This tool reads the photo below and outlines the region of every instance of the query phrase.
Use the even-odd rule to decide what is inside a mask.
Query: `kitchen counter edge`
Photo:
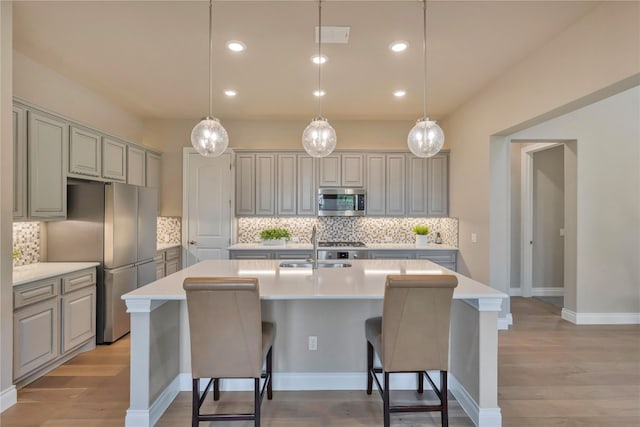
[[[78,271],[89,268],[96,267],[100,265],[98,262],[41,262],[15,267],[13,270],[13,287],[37,281]]]

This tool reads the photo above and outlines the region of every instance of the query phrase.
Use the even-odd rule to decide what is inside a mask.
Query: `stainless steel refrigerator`
[[[156,254],[157,189],[117,183],[103,183],[69,179],[67,187],[67,221],[49,222],[47,226],[47,260],[52,261],[100,261],[97,284],[97,340],[99,344],[113,342],[130,331],[129,316],[121,296],[156,279],[156,271],[153,259]]]

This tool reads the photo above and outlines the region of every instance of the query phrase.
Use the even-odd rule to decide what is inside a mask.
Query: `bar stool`
[[[407,412],[428,412],[437,411],[441,413],[443,427],[448,426],[447,380],[449,346],[450,314],[453,292],[458,283],[455,275],[389,275],[386,279],[383,308],[383,316],[367,319],[365,323],[365,330],[367,342],[367,394],[371,394],[374,379],[383,400],[384,426],[390,427],[390,413]],[[423,380],[426,375],[440,401],[438,405],[390,406],[389,374],[409,371],[417,374],[419,394],[423,392]],[[438,389],[427,370],[440,370],[440,388]],[[382,368],[374,368],[374,352],[380,357]],[[376,373],[383,373],[385,386],[381,385]]]
[[[263,396],[266,388],[268,400],[272,400],[272,348],[275,336],[275,324],[261,321],[259,286],[257,278],[240,278],[218,277],[210,278],[194,277],[185,279],[183,286],[186,292],[189,321],[191,352],[192,388],[192,427],[198,427],[200,421],[254,420],[255,427],[260,427],[260,409]],[[220,397],[219,378],[254,378],[254,412],[239,414],[201,414],[200,409],[212,384],[214,401]],[[210,378],[204,393],[200,397],[199,388],[201,378]],[[266,372],[262,372],[263,360],[266,364]],[[265,379],[261,390],[260,385],[261,377]]]

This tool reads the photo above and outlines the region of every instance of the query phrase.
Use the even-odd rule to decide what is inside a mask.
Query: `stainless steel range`
[[[360,242],[318,242],[318,259],[321,260],[344,259],[368,259],[368,252],[364,243]]]

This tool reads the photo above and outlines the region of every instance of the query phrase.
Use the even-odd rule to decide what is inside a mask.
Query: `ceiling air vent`
[[[350,27],[326,26],[322,26],[322,44],[344,44],[348,43],[350,31]],[[318,44],[318,28],[316,25],[315,30],[315,40]]]

